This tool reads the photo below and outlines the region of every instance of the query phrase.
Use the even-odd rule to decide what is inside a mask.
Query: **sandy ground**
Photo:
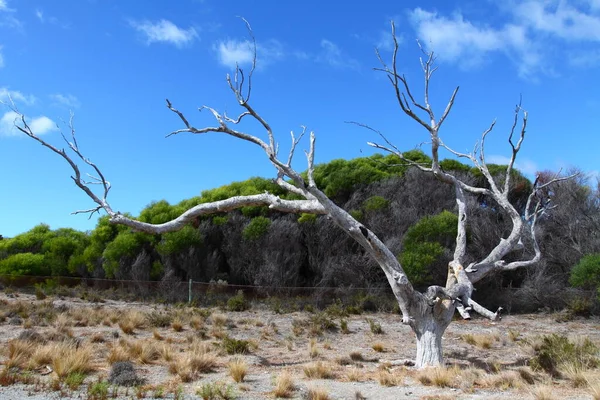
[[[320,387],[326,389],[330,399],[374,399],[497,399],[536,398],[535,389],[541,386],[549,388],[555,399],[592,399],[586,388],[574,388],[566,379],[553,379],[545,374],[536,374],[536,384],[512,388],[485,388],[480,385],[457,384],[452,388],[425,386],[418,381],[418,371],[403,367],[387,367],[391,374],[401,377],[396,385],[388,387],[378,383],[377,374],[387,361],[413,358],[416,350],[415,339],[409,327],[402,325],[397,315],[380,313],[353,315],[346,318],[350,333],[326,331],[312,339],[308,333],[295,331],[293,321],[304,321],[313,314],[303,312],[277,314],[259,306],[243,312],[213,311],[226,315],[229,320],[224,329],[229,337],[252,340],[257,347],[242,357],[250,367],[243,383],[236,383],[229,377],[227,363],[234,357],[221,352],[215,372],[201,374],[188,383],[183,383],[170,373],[166,362],[136,363],[137,372],[146,382],[148,389],[145,393],[119,388],[117,398],[174,398],[174,394],[168,390],[160,397],[152,389],[162,385],[166,388],[180,387],[183,399],[201,398],[195,392],[203,383],[216,381],[231,385],[239,399],[271,399],[275,378],[285,369],[292,374],[296,387],[292,399],[306,398],[309,388]],[[560,323],[556,322],[557,315],[542,314],[538,315],[507,315],[499,323],[480,319],[452,322],[444,336],[444,353],[447,364],[466,369],[470,367],[506,371],[526,367],[532,354],[531,346],[526,343],[541,335],[555,333],[574,338],[587,337],[600,345],[600,325],[598,319],[580,319]],[[132,335],[123,334],[116,322],[108,326],[101,324],[74,324],[68,328],[81,343],[90,343],[93,336],[105,338],[103,343],[94,343],[96,368],[79,390],[52,391],[48,386],[16,384],[0,387],[0,399],[74,399],[89,398],[85,387],[108,376],[110,367],[106,360],[107,349],[119,341],[156,340],[151,327],[136,329]],[[133,310],[145,313],[174,309],[159,305],[113,301],[95,304],[76,299],[47,298],[55,308],[65,310],[85,309],[119,314]],[[170,343],[183,355],[186,345],[197,332],[188,325],[178,332],[169,327],[156,329],[164,342]],[[0,325],[0,347],[4,348],[0,360],[7,361],[7,344],[25,330],[26,320],[14,326],[7,317]],[[334,379],[307,379],[302,368],[321,360],[331,366],[335,375]],[[28,304],[34,309],[42,304],[31,295],[8,296],[1,292],[0,301],[4,310],[16,302]],[[467,343],[464,338],[465,333],[491,338],[490,348],[483,348]],[[367,318],[381,324],[384,334],[372,334]],[[31,327],[44,336],[56,330],[56,326],[37,326]],[[220,338],[211,336],[209,316],[206,320],[207,342],[217,345]],[[359,371],[360,382],[348,381],[347,374],[349,370]],[[310,340],[316,341],[317,356],[309,354]],[[361,354],[362,360],[347,362],[352,352]],[[51,382],[53,374],[35,377],[41,382]],[[373,344],[382,344],[384,352],[373,351]]]

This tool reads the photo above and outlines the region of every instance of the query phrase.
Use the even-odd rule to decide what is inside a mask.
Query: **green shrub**
[[[212,221],[213,225],[217,226],[221,226],[226,224],[228,221],[229,216],[214,216],[213,218],[212,216]]]
[[[360,221],[362,220],[364,215],[362,210],[358,210],[354,209],[356,210],[350,210],[349,213],[355,220]]]
[[[535,354],[529,363],[533,370],[543,370],[554,376],[559,375],[559,369],[564,366],[568,366],[577,370],[582,370],[599,367],[600,363],[598,356],[599,348],[587,338],[580,342],[572,342],[565,336],[554,334],[543,336],[540,342],[533,345]]]
[[[221,382],[209,382],[204,384],[196,390],[196,395],[200,396],[204,400],[228,400],[235,399],[236,397],[235,391],[232,385]]]
[[[432,216],[426,216],[409,228],[403,239],[403,252],[397,257],[412,283],[416,286],[422,286],[430,283],[433,277],[436,263],[439,263],[440,259],[444,254],[446,249],[450,249],[454,246],[457,230],[458,217],[454,214],[448,211],[444,211],[439,214]],[[440,275],[446,272],[445,266],[443,270],[437,271]]]
[[[163,234],[161,240],[156,247],[159,254],[164,255],[170,255],[179,253],[190,248],[200,246],[203,241],[202,236],[198,230],[190,225],[186,225],[181,229],[176,231]]]
[[[364,201],[363,206],[364,210],[367,211],[377,211],[388,207],[389,205],[389,201],[383,197],[381,196],[372,196]]]
[[[250,308],[250,305],[247,299],[246,299],[242,290],[239,290],[235,295],[228,299],[227,304],[227,311],[234,311],[239,312],[244,311]]]
[[[231,355],[234,354],[246,354],[249,350],[249,342],[246,340],[231,338],[227,336],[223,338],[222,343],[223,347],[227,353]]]
[[[320,335],[325,331],[334,331],[338,328],[335,322],[330,316],[323,312],[309,316],[309,328],[311,336]]]
[[[571,271],[570,279],[569,281],[572,286],[590,289],[596,289],[598,293],[598,297],[600,300],[600,253],[585,255]]]
[[[302,213],[300,217],[298,218],[297,222],[302,224],[303,223],[313,223],[316,221],[317,217],[317,215],[316,214],[312,214]]]
[[[367,323],[368,322],[370,327],[370,331],[374,334],[383,334],[384,332],[382,328],[380,323],[377,322],[372,319],[367,319]]]
[[[45,262],[44,255],[26,252],[11,255],[0,261],[0,275],[34,275],[38,276],[42,275],[50,275],[51,272]]]
[[[271,223],[271,219],[264,217],[260,216],[252,219],[244,229],[242,235],[245,240],[256,240],[260,238],[265,235],[268,231],[270,227]]]

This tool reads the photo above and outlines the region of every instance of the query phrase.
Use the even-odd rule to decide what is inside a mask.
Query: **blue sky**
[[[400,44],[399,66],[419,94],[423,83],[416,40],[437,53],[439,68],[431,84],[432,105],[440,112],[455,86],[461,87],[454,109],[440,136],[458,151],[469,151],[495,117],[499,121],[487,144],[488,161],[502,162],[509,150],[506,140],[514,107],[522,94],[524,107],[530,112],[529,127],[518,166],[529,175],[538,170],[577,167],[597,175],[598,123],[600,116],[600,0],[402,1],[335,2],[306,0],[301,2],[196,0],[162,1],[76,0],[0,0],[0,100],[11,96],[37,133],[55,145],[63,146],[56,124],[62,125],[73,110],[80,148],[99,165],[114,187],[108,199],[115,210],[136,214],[151,201],[165,199],[174,203],[211,188],[253,176],[273,177],[274,171],[259,149],[227,137],[182,135],[165,138],[168,133],[181,127],[180,121],[164,107],[167,97],[198,127],[214,124],[209,114],[195,111],[204,104],[232,114],[238,109],[224,79],[238,61],[245,68],[250,56],[246,28],[239,15],[250,21],[258,44],[258,68],[255,74],[252,104],[272,125],[283,150],[289,146],[289,132],[304,125],[317,134],[316,162],[373,154],[365,142],[376,140],[372,133],[343,122],[353,119],[383,131],[399,148],[409,150],[428,140],[423,129],[400,113],[387,80],[372,68],[379,66],[373,49],[379,46],[384,57],[390,57],[390,19],[395,21]],[[72,183],[66,163],[12,128],[14,116],[6,107],[0,111],[0,234],[10,237],[43,222],[55,228],[93,229],[96,219],[69,213],[94,206]],[[265,137],[255,123],[243,126],[248,132]],[[300,171],[306,167],[302,156],[294,163]]]

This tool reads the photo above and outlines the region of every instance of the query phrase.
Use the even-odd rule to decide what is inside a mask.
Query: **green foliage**
[[[267,233],[271,224],[271,219],[264,217],[260,216],[252,219],[244,229],[242,235],[245,240],[256,240],[260,238]]]
[[[572,286],[577,287],[581,287],[591,289],[596,289],[598,292],[598,296],[600,299],[600,253],[595,253],[584,256],[574,268],[572,269],[569,281]]]
[[[456,237],[458,220],[456,215],[448,211],[444,211],[436,216],[426,216],[409,228],[403,239],[403,251],[399,257],[399,261],[413,284],[417,286],[426,284],[432,279],[432,273],[431,266],[443,255],[446,248],[451,248]]]
[[[533,345],[535,353],[534,357],[530,360],[530,366],[535,370],[543,370],[553,375],[559,375],[558,370],[562,367],[567,366],[579,371],[598,367],[600,364],[598,357],[599,348],[593,342],[586,338],[579,342],[572,342],[565,336],[554,334],[550,334],[542,337],[540,342]]]
[[[223,347],[227,353],[231,355],[234,354],[244,354],[248,353],[249,349],[249,342],[246,340],[231,338],[229,336],[225,336],[222,343]]]
[[[225,215],[226,216],[214,216],[212,219],[212,221],[213,225],[217,226],[221,226],[226,224],[228,221],[229,217]]]
[[[245,181],[236,182],[214,189],[202,191],[200,199],[199,198],[200,203],[205,203],[223,200],[236,196],[243,196],[263,193],[267,191],[276,195],[283,195],[287,193],[271,180],[257,177],[253,177]]]
[[[363,219],[364,215],[362,210],[358,210],[354,209],[355,210],[350,210],[349,213],[355,220],[360,221]]]
[[[202,245],[203,240],[199,230],[187,224],[180,230],[163,234],[161,240],[156,247],[159,254],[164,255],[171,255],[193,247],[197,247]]]
[[[389,206],[389,201],[383,197],[381,196],[374,196],[370,197],[364,201],[363,206],[364,210],[369,212],[376,211],[386,208]]]
[[[376,334],[383,334],[384,332],[382,328],[380,323],[372,319],[367,319],[367,321],[369,324],[370,329],[371,333]]]
[[[203,384],[196,390],[196,395],[200,396],[204,400],[231,400],[236,398],[235,390],[233,385],[222,383],[224,382],[208,382]]]
[[[312,214],[302,213],[300,217],[298,218],[297,222],[302,224],[303,223],[313,223],[316,221],[317,217],[317,215],[316,214]]]
[[[317,185],[330,198],[347,197],[350,192],[356,185],[369,183],[404,174],[408,167],[400,158],[394,155],[389,155],[385,156],[378,154],[372,156],[350,160],[337,159],[325,164],[316,165],[313,176]],[[431,159],[422,152],[417,150],[404,153],[404,157],[419,163],[430,163]]]
[[[160,201],[151,203],[142,210],[138,218],[140,221],[155,224],[159,224],[167,222],[179,216],[180,214],[176,208],[172,206],[165,200]]]
[[[0,275],[13,275],[17,276],[22,275],[29,275],[46,276],[50,275],[50,271],[45,262],[44,255],[27,252],[25,253],[20,253],[11,255],[0,261]]]
[[[110,385],[107,381],[100,381],[93,384],[88,387],[88,399],[97,400],[103,400],[108,398]]]
[[[127,231],[121,231],[115,238],[114,240],[107,244],[102,255],[104,259],[104,265],[103,265],[105,272],[108,277],[114,277],[118,269],[122,257],[133,257],[137,255],[144,244],[151,241],[149,234]]]
[[[244,295],[244,293],[241,289],[236,294],[228,299],[227,304],[227,310],[232,311],[239,312],[244,311],[250,308],[250,304]]]
[[[471,167],[460,162],[454,159],[445,159],[441,161],[440,162],[440,166],[443,170],[448,172],[453,171],[458,171],[467,173],[471,171]]]

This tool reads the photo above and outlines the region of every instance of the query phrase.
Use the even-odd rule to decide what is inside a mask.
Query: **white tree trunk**
[[[431,319],[424,325],[422,330],[416,332],[417,342],[417,353],[415,362],[416,368],[421,368],[427,366],[436,366],[443,365],[442,336],[446,328],[439,324],[435,320]]]

